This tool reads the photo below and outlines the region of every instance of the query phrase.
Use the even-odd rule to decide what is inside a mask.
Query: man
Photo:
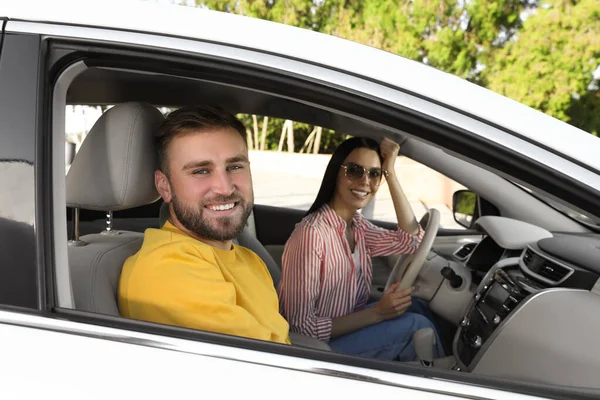
[[[170,217],[161,229],[146,229],[141,250],[125,262],[119,285],[119,306],[122,316],[148,321],[289,344],[288,324],[278,311],[278,298],[270,275],[264,263],[256,254],[245,248],[233,244],[232,240],[242,231],[253,206],[253,192],[244,125],[232,115],[216,108],[192,107],[172,112],[158,130],[156,139],[159,158],[159,169],[155,173],[155,184],[160,195],[169,206]]]

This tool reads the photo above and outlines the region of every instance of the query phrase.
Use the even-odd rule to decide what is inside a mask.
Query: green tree
[[[196,0],[196,4],[208,7],[213,10],[238,14],[263,19],[286,24],[304,28],[312,29],[313,21],[313,11],[315,7],[315,3],[311,0]]]
[[[416,0],[410,1],[380,0],[196,0],[197,4],[219,11],[230,12],[292,25],[333,35],[365,44],[426,63],[437,68],[477,82],[480,66],[486,64],[494,50],[502,47],[518,31],[522,22],[519,16],[522,12],[534,8],[539,0]]]
[[[317,29],[323,32],[352,40],[398,54],[408,58],[424,62],[434,67],[477,82],[481,64],[485,65],[494,51],[500,48],[513,37],[520,27],[522,22],[519,16],[522,12],[534,8],[537,4],[537,0],[472,0],[468,1],[448,0],[419,0],[398,2],[394,0],[326,0],[317,10],[315,20]]]
[[[461,191],[456,200],[455,211],[457,213],[472,216],[475,214],[475,210],[477,198],[475,193],[470,191]]]
[[[600,94],[597,83],[594,86],[593,73],[600,67],[600,2],[596,0],[548,0],[537,12],[526,20],[517,40],[510,43],[497,54],[484,75],[490,89],[516,100],[594,134],[600,133]]]

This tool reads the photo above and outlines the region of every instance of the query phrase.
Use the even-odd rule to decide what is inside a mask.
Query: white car
[[[525,106],[433,68],[379,50],[326,35],[254,19],[193,8],[126,1],[1,1],[0,6],[0,187],[0,398],[171,398],[196,397],[285,399],[310,397],[426,399],[569,399],[600,398],[600,139]],[[120,318],[115,297],[122,261],[139,249],[145,228],[158,226],[160,202],[153,186],[151,132],[158,107],[217,103],[231,111],[295,120],[349,134],[391,138],[401,144],[402,154],[469,188],[455,193],[455,216],[465,230],[438,228],[433,210],[426,230],[431,238],[409,268],[418,269],[418,296],[426,300],[438,320],[449,357],[430,366],[377,360],[333,353],[324,343],[296,336],[291,346]],[[264,257],[276,282],[282,248],[304,211],[257,203],[241,243]],[[67,105],[114,105],[97,122],[65,173],[65,112]],[[381,292],[398,259],[375,259],[374,300]]]

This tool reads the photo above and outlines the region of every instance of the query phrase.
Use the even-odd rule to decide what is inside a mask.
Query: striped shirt
[[[326,341],[330,339],[333,319],[356,311],[364,307],[368,301],[372,277],[372,257],[413,253],[418,247],[425,231],[420,227],[418,235],[412,235],[403,230],[392,231],[375,226],[357,212],[353,218],[355,250],[358,254],[360,272],[356,271],[352,253],[345,235],[346,223],[328,204],[304,218],[296,227],[286,244],[282,260],[282,277],[279,289],[280,312],[288,321],[291,331]]]

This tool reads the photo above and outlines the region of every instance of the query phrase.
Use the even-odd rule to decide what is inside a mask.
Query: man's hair
[[[158,166],[161,171],[168,175],[168,148],[172,140],[179,135],[195,131],[203,131],[211,129],[232,128],[238,132],[246,144],[246,135],[245,128],[241,121],[230,113],[217,106],[192,106],[178,109],[170,113],[161,124],[158,129],[155,136],[155,142],[158,155]]]

